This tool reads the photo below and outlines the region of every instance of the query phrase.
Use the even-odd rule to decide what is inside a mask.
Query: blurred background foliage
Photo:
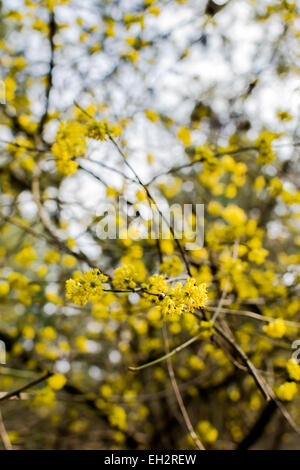
[[[0,5],[0,77],[6,93],[0,108],[0,338],[6,346],[6,364],[0,366],[0,447],[11,449],[192,449],[201,447],[217,449],[255,448],[278,449],[299,448],[299,393],[300,367],[292,357],[299,334],[299,142],[299,59],[300,18],[297,2],[269,0],[85,0],[1,0]],[[164,210],[165,205],[205,204],[205,241],[202,249],[185,250],[188,233],[179,242],[169,239],[133,239],[139,229],[133,224],[127,236],[111,240],[99,238],[99,224],[106,215],[107,205],[118,206],[120,199],[130,222],[138,215],[146,227],[149,199]],[[204,306],[189,313],[175,305],[173,315],[165,313],[168,295],[161,293],[166,279],[168,285],[179,279],[183,287],[187,274],[199,285],[206,284],[208,299]],[[107,292],[80,304],[66,297],[65,283],[96,267],[108,275]],[[128,369],[158,359],[195,336],[196,340],[170,358],[135,372]],[[144,295],[143,289],[152,289],[161,296]],[[193,301],[194,291],[186,289],[186,297]],[[112,292],[116,286],[131,292]]]

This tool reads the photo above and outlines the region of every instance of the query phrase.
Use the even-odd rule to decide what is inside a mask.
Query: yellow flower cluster
[[[216,162],[216,159],[215,154],[213,150],[213,147],[207,144],[205,144],[201,146],[197,146],[195,149],[195,155],[194,159],[197,161],[204,161],[209,163],[210,162]]]
[[[204,283],[197,284],[196,280],[192,278],[188,278],[185,284],[177,283],[176,287],[171,287],[168,292],[168,296],[167,294],[160,303],[161,309],[163,314],[168,315],[187,313],[193,313],[195,309],[200,308],[204,306],[207,299],[206,284]]]
[[[286,367],[288,374],[291,379],[296,381],[300,381],[300,366],[295,359],[291,358],[287,363]]]
[[[21,274],[16,272],[9,273],[8,279],[7,279],[11,289],[17,290],[18,294],[17,299],[23,304],[28,306],[32,304],[32,296],[40,291],[40,286],[34,283],[30,283],[26,277]]]
[[[282,384],[276,389],[276,394],[279,399],[283,401],[292,401],[297,393],[298,392],[298,388],[296,383],[294,382],[286,382]]]
[[[160,266],[160,271],[168,276],[176,276],[182,273],[184,269],[182,262],[178,256],[171,256],[173,257],[168,257],[164,259]]]
[[[269,251],[263,248],[256,248],[251,251],[248,256],[249,261],[255,262],[257,264],[261,264],[265,261],[265,257],[268,255]]]
[[[272,148],[272,142],[276,137],[277,136],[273,133],[268,131],[265,131],[261,133],[256,141],[256,146],[258,147],[259,153],[256,161],[260,164],[265,165],[270,163],[274,160],[275,156],[275,154]]]
[[[75,304],[83,306],[89,301],[101,296],[102,292],[103,282],[105,282],[109,279],[98,269],[94,269],[81,273],[76,273],[73,279],[66,280],[66,295],[68,299],[72,300]]]
[[[200,438],[203,442],[210,444],[214,443],[217,439],[218,437],[218,433],[217,429],[214,428],[209,421],[205,420],[198,422],[197,428]]]
[[[7,149],[14,157],[13,166],[16,167],[19,165],[27,171],[30,172],[32,171],[35,165],[35,161],[33,157],[28,154],[27,148],[32,147],[32,143],[29,139],[19,136],[15,140],[15,146],[12,142],[7,144]]]
[[[230,204],[223,210],[222,215],[222,217],[228,222],[232,225],[237,226],[239,226],[245,223],[247,219],[247,217],[245,213],[241,208],[236,205],[232,204]]]
[[[103,120],[98,122],[96,121],[91,122],[87,126],[87,137],[91,138],[91,139],[103,141],[106,139],[107,135],[109,135],[113,137],[117,137],[121,134],[121,130],[120,126],[114,125],[110,123],[105,120]]]
[[[115,270],[114,272],[114,276],[112,281],[113,285],[114,288],[119,289],[128,289],[128,288],[132,289],[136,287],[136,279],[135,275],[136,273],[134,267],[134,266],[125,264]]]
[[[45,254],[44,259],[47,264],[53,264],[57,263],[60,259],[60,255],[57,251],[53,250],[50,250]]]
[[[55,394],[51,387],[47,386],[37,392],[34,397],[32,402],[32,406],[35,407],[44,407],[50,409],[54,408],[56,404],[56,399]]]
[[[263,331],[269,336],[273,338],[282,338],[285,334],[287,329],[282,318],[278,318],[267,325],[263,327]]]
[[[191,137],[190,130],[187,128],[183,126],[178,130],[177,135],[177,137],[182,141],[185,146],[187,146],[191,145]]]
[[[77,171],[78,163],[73,159],[85,153],[87,144],[86,139],[86,133],[85,126],[80,123],[74,121],[72,122],[61,122],[58,131],[56,138],[56,142],[52,147],[52,152],[56,161],[57,169],[59,172],[68,176]]]
[[[268,186],[268,190],[272,196],[276,197],[280,195],[282,193],[283,189],[283,185],[279,178],[272,178]]]
[[[0,284],[0,296],[4,296],[4,295],[8,294],[8,293],[10,289],[9,284],[5,281],[1,281]]]
[[[37,255],[34,249],[30,246],[25,246],[15,257],[16,262],[17,262],[23,266],[26,267],[30,266],[34,260],[35,261],[37,259]]]
[[[57,374],[52,375],[47,381],[50,386],[53,390],[59,390],[63,388],[67,381],[66,377],[64,375],[60,374],[57,373]]]
[[[289,113],[286,111],[278,111],[277,113],[277,117],[282,121],[289,121],[293,119],[293,118],[290,113]]]
[[[152,122],[157,122],[159,119],[159,114],[156,112],[150,109],[147,109],[145,112],[145,114],[148,120],[150,120]]]
[[[144,15],[142,14],[133,14],[127,13],[123,15],[123,20],[125,24],[127,29],[129,29],[131,25],[138,23],[139,23],[142,29],[144,28]]]
[[[168,286],[164,276],[160,275],[156,273],[149,278],[147,282],[142,284],[142,288],[146,290],[151,293],[158,294],[163,294],[167,292],[168,290]],[[147,298],[147,293],[145,295]]]
[[[111,124],[104,119],[104,120],[98,122],[94,119],[89,123],[85,124],[80,122],[73,121],[69,122],[61,122],[58,131],[56,138],[56,142],[52,147],[52,152],[59,172],[68,176],[76,172],[78,165],[76,158],[84,155],[87,147],[87,137],[93,139],[103,141],[109,135],[113,137],[117,137],[121,134],[121,130],[120,126]]]
[[[113,407],[109,415],[109,420],[112,426],[114,426],[121,430],[125,431],[127,428],[126,417],[126,413],[124,409],[118,406],[113,406]]]

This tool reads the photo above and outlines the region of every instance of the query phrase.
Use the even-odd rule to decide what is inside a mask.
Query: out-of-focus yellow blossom
[[[123,20],[125,24],[127,29],[129,29],[131,25],[138,23],[140,24],[142,30],[144,27],[144,15],[143,13],[139,14],[135,14],[127,13],[123,15]]]
[[[291,121],[293,118],[290,113],[289,113],[286,111],[278,111],[277,113],[277,117],[282,121]]]
[[[52,264],[57,263],[60,259],[60,255],[57,251],[53,250],[49,250],[45,255],[44,259],[47,264]]]
[[[211,145],[205,144],[201,146],[197,146],[195,149],[195,155],[194,159],[197,161],[203,161],[207,164],[212,164],[210,163],[216,164],[217,162],[215,155],[214,149]],[[208,169],[207,165],[205,168]]]
[[[58,171],[68,176],[75,172],[78,168],[78,164],[74,159],[79,156],[84,154],[87,146],[86,137],[86,131],[85,126],[78,122],[75,121],[71,122],[61,122],[56,137],[56,142],[52,147],[52,153],[56,161]]]
[[[297,383],[293,382],[286,382],[277,387],[276,390],[276,394],[279,399],[283,401],[292,401],[296,395],[298,391]]]
[[[39,333],[42,338],[52,341],[56,339],[57,335],[57,334],[54,328],[50,326],[47,326],[42,329],[41,329]]]
[[[159,16],[161,12],[160,8],[156,5],[153,5],[149,7],[148,6],[147,11],[148,13],[153,15],[155,16]]]
[[[67,255],[67,254],[62,256],[62,261],[63,265],[69,268],[73,268],[77,263],[77,261],[75,257],[71,255]]]
[[[55,394],[50,386],[47,386],[42,389],[38,391],[35,395],[33,399],[32,404],[34,407],[45,407],[50,409],[55,407],[56,403],[56,399]]]
[[[277,197],[281,194],[283,189],[283,185],[279,178],[272,178],[269,183],[268,188],[268,190],[272,196]]]
[[[48,267],[45,265],[43,265],[39,267],[36,272],[37,276],[42,277],[43,277],[47,274],[48,270]]]
[[[80,336],[79,336],[75,339],[76,345],[81,352],[86,353],[88,352],[88,341],[86,337],[82,335]]]
[[[132,49],[127,51],[122,54],[122,58],[131,62],[134,64],[136,63],[139,57],[139,53],[136,49]]]
[[[104,119],[104,120],[98,122],[94,120],[87,125],[87,136],[92,139],[97,140],[103,141],[106,140],[107,136],[116,137],[117,137],[121,134],[121,130],[120,126],[116,125],[114,125],[110,123]]]
[[[263,176],[259,176],[255,179],[254,184],[254,189],[255,191],[259,191],[263,189],[265,186],[266,182],[264,177]]]
[[[245,223],[247,219],[247,217],[243,209],[233,204],[231,204],[224,208],[224,209],[222,213],[222,216],[226,221],[235,226],[237,226],[241,225]]]
[[[300,381],[300,366],[294,358],[291,358],[287,363],[286,367],[288,374],[291,379],[296,381]]]
[[[64,303],[62,298],[55,292],[48,292],[50,291],[46,292],[45,296],[48,301],[56,305],[62,305]]]
[[[59,390],[63,388],[67,381],[66,377],[64,375],[56,373],[47,379],[47,381],[50,386],[53,390]]]
[[[199,371],[204,369],[205,368],[205,364],[204,363],[199,357],[195,355],[191,355],[188,362],[189,366],[190,367],[194,370]]]
[[[66,241],[67,242],[67,246],[71,249],[73,249],[76,245],[76,243],[74,239],[70,237],[68,237]]]
[[[178,256],[174,256],[163,259],[165,260],[160,264],[160,271],[170,277],[173,276],[177,276],[183,272],[184,268],[182,262]]]
[[[210,444],[214,443],[218,438],[218,432],[216,428],[214,428],[210,422],[206,420],[201,420],[197,425],[197,430],[202,441],[207,443]]]
[[[70,0],[46,0],[46,5],[50,12],[53,12],[55,6],[67,4]]]
[[[263,331],[269,336],[273,338],[282,338],[285,334],[287,330],[287,328],[282,318],[278,318],[263,327]]]
[[[35,250],[30,246],[25,246],[15,257],[16,262],[17,262],[23,266],[26,267],[30,266],[37,258],[37,254]]]
[[[14,444],[17,440],[18,442],[19,437],[19,433],[18,432],[14,430],[11,430],[7,432],[8,436],[9,439],[12,444]]]
[[[219,202],[215,201],[210,201],[208,205],[208,213],[214,216],[218,216],[222,213],[223,207]]]
[[[118,406],[113,406],[111,411],[109,414],[108,418],[111,425],[123,431],[127,431],[127,418],[126,413],[124,409]]]
[[[115,22],[113,18],[109,17],[105,18],[104,19],[106,26],[105,32],[105,36],[110,37],[115,37]]]
[[[32,340],[35,336],[35,332],[34,328],[30,325],[27,325],[23,327],[22,332],[23,337],[27,339]]]
[[[13,77],[9,76],[4,80],[5,98],[7,101],[11,101],[13,100],[15,96],[15,92],[17,88],[16,82],[15,81]]]
[[[2,296],[7,295],[10,289],[8,282],[4,281],[0,281],[0,296]]]
[[[251,261],[257,264],[261,264],[264,263],[265,259],[265,257],[268,255],[269,251],[263,248],[258,248],[249,252],[248,257],[249,261]]]
[[[113,393],[113,390],[110,385],[106,384],[105,384],[101,386],[99,390],[101,395],[105,398],[109,398]]]
[[[257,163],[264,165],[271,163],[274,159],[275,158],[275,154],[272,148],[272,143],[275,138],[277,138],[277,135],[269,131],[263,131],[259,136],[255,143],[259,151],[259,153],[257,159]]]
[[[149,120],[153,122],[157,122],[159,119],[159,114],[156,112],[152,110],[148,109],[145,112],[145,114],[148,120]]]
[[[185,146],[191,145],[191,134],[189,129],[183,126],[178,130],[177,135],[177,137],[182,141]]]

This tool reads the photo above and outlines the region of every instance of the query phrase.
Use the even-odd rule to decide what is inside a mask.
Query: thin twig
[[[131,371],[138,371],[146,368],[161,362],[173,356],[187,347],[195,342],[200,338],[201,334],[198,335],[191,338],[174,349],[166,354],[157,359],[144,364],[140,366],[135,367],[131,366],[127,368]]]
[[[6,430],[2,415],[1,410],[0,411],[0,435],[4,446],[6,450],[13,450],[13,447],[9,438],[9,436]]]
[[[228,289],[229,285],[229,275],[228,275],[222,292],[217,308],[212,318],[212,322],[214,323],[218,317],[224,301],[227,294]],[[233,255],[232,260],[235,261],[237,257],[238,253],[238,242],[236,239],[234,246]]]
[[[270,317],[259,314],[257,314],[251,311],[243,310],[237,310],[225,308],[221,308],[219,309],[220,313],[223,313],[232,315],[243,316],[259,320],[260,321],[269,323],[270,322],[274,321],[275,319],[274,317]],[[283,320],[283,323],[289,326],[293,327],[300,328],[300,323],[287,320]],[[219,307],[214,307],[206,306],[206,310],[215,312],[218,308]]]
[[[46,380],[53,375],[53,373],[48,371],[45,375],[39,378],[32,381],[16,390],[8,393],[1,397],[0,398],[0,402],[11,398],[13,397],[17,397],[21,394],[20,393],[28,389],[41,383]]]
[[[205,448],[195,432],[195,431],[191,422],[183,401],[176,379],[171,359],[169,356],[167,359],[167,365],[172,387],[178,403],[181,412],[185,422],[187,428],[191,436],[199,450],[205,450]],[[162,330],[163,332],[163,337],[165,348],[168,355],[169,351],[168,337],[167,334],[166,325],[164,321]]]

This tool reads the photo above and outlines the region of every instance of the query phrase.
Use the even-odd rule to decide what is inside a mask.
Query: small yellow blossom
[[[275,154],[273,150],[272,149],[272,141],[277,137],[274,133],[267,131],[265,131],[261,133],[256,141],[256,145],[259,151],[259,153],[257,159],[257,163],[264,165],[271,163],[274,159],[275,158]]]
[[[185,146],[191,145],[191,137],[190,130],[187,128],[183,126],[178,130],[177,135],[177,137],[182,141]]]
[[[25,246],[16,256],[15,258],[16,262],[17,262],[25,267],[27,267],[31,265],[37,258],[37,255],[34,249],[30,246]]]
[[[273,338],[282,338],[285,334],[287,330],[286,326],[284,323],[282,318],[278,318],[267,325],[263,327],[263,331],[269,336]]]
[[[231,204],[224,208],[224,209],[222,213],[222,216],[226,221],[235,226],[239,226],[245,223],[247,219],[247,217],[244,211],[239,207],[233,204]]]
[[[161,263],[160,268],[161,272],[165,274],[170,277],[173,276],[177,276],[183,272],[184,268],[182,262],[178,256],[175,256],[171,257],[165,258],[163,262]]]
[[[124,409],[118,406],[113,406],[112,410],[109,415],[109,422],[110,422],[112,426],[119,428],[121,430],[125,431],[127,428],[126,417],[126,413]]]
[[[217,439],[218,437],[218,433],[217,429],[214,428],[209,421],[205,420],[199,422],[197,426],[197,430],[199,433],[200,439],[209,444],[210,444],[214,443]]]
[[[47,381],[50,386],[53,390],[59,390],[63,388],[67,381],[66,377],[64,375],[60,374],[57,373],[57,374],[52,375]]]
[[[159,119],[159,114],[152,110],[148,109],[145,112],[145,114],[147,118],[148,119],[153,122],[157,122]]]
[[[57,251],[53,250],[50,250],[45,254],[44,259],[47,264],[52,264],[57,263],[60,259],[60,255]]]
[[[286,367],[288,374],[291,379],[296,381],[300,381],[300,366],[297,362],[296,359],[291,358],[287,363]]]
[[[0,296],[2,296],[7,295],[10,289],[8,282],[1,281],[0,284]]]
[[[115,270],[113,280],[113,286],[117,289],[126,289],[130,288],[132,289],[136,287],[135,268],[131,265],[123,265]]]
[[[279,399],[283,401],[292,401],[297,393],[298,391],[297,384],[294,382],[286,382],[282,384],[276,389],[276,394]]]

